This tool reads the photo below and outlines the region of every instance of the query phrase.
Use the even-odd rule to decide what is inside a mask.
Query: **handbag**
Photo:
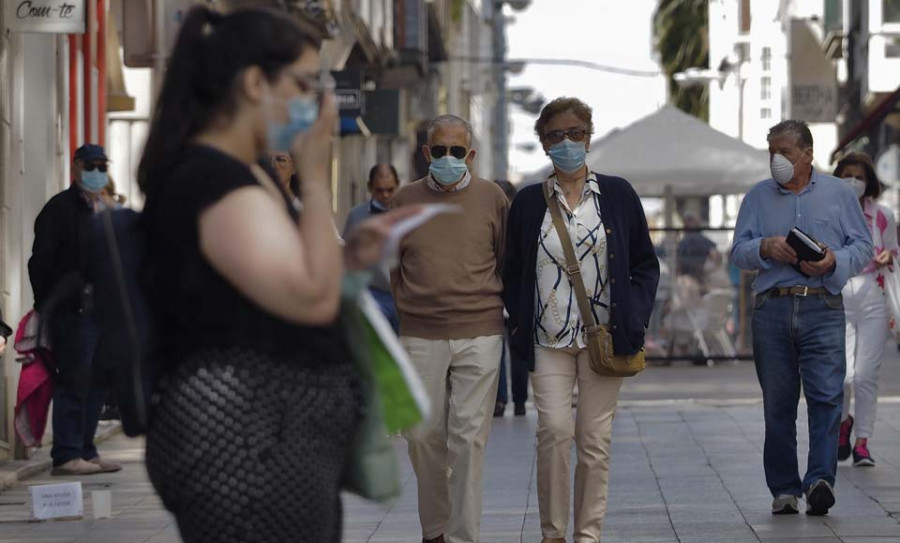
[[[889,328],[892,338],[897,341],[900,341],[900,267],[895,263],[887,267],[882,268],[881,272],[883,279],[883,288],[885,295],[888,312]]]
[[[543,192],[555,228],[564,252],[566,264],[565,270],[573,289],[582,319],[587,347],[589,352],[591,369],[597,374],[614,377],[628,377],[633,376],[645,369],[645,352],[643,347],[635,355],[618,355],[614,353],[613,339],[608,326],[597,324],[592,312],[580,268],[569,233],[562,217],[559,204],[556,200],[556,193],[548,183]]]

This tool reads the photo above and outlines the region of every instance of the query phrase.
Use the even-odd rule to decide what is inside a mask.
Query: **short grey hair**
[[[427,130],[427,141],[431,143],[434,132],[439,128],[449,126],[457,126],[465,128],[467,141],[470,146],[473,140],[473,131],[470,123],[464,119],[455,115],[448,114],[435,117],[429,124]]]
[[[806,149],[813,147],[813,139],[808,125],[805,121],[799,120],[786,120],[777,124],[770,129],[767,137],[767,141],[776,137],[791,136],[794,140],[801,148]]]

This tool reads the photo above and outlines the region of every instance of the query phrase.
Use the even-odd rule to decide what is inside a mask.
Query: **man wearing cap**
[[[73,162],[71,187],[50,199],[36,219],[33,251],[28,266],[37,311],[48,326],[57,373],[54,378],[53,414],[52,418],[54,443],[51,452],[53,463],[52,475],[82,475],[118,471],[121,466],[102,460],[94,444],[94,438],[106,393],[99,385],[101,373],[109,374],[109,369],[98,362],[97,352],[99,332],[90,314],[92,287],[82,282],[89,255],[88,240],[91,216],[103,206],[102,194],[108,182],[107,172],[108,159],[102,146],[87,144],[76,150]]]

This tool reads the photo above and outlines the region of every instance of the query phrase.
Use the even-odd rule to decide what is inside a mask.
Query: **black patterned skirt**
[[[176,517],[181,536],[186,543],[237,543],[340,542],[341,535],[340,485],[360,415],[361,396],[358,382],[351,364],[303,366],[303,360],[280,360],[249,348],[204,350],[184,360],[162,380],[147,439],[146,463],[151,481],[167,507]]]

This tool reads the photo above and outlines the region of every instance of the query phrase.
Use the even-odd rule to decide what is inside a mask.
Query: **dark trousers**
[[[396,333],[399,333],[399,319],[393,297],[391,292],[384,291],[370,286],[369,290],[385,317],[389,322]]]
[[[528,371],[525,362],[516,358],[508,347],[504,341],[500,369],[499,384],[497,398],[497,402],[508,403],[508,393],[507,360],[509,361],[512,389],[513,403],[526,403],[528,395]]]
[[[51,454],[53,465],[57,466],[78,458],[88,460],[99,456],[94,441],[101,411],[107,394],[106,380],[101,377],[111,371],[98,362],[99,332],[91,318],[83,314],[59,315],[50,325],[54,362],[58,370],[54,383],[52,423],[53,427],[53,443]]]
[[[756,368],[763,395],[765,424],[764,465],[768,486],[773,496],[786,494],[798,496],[820,479],[834,485],[837,468],[837,450],[846,364],[845,349],[845,318],[841,296],[773,297],[757,295],[752,323]],[[809,450],[806,474],[802,481],[798,470],[796,422],[801,386],[807,401],[809,436]]]

